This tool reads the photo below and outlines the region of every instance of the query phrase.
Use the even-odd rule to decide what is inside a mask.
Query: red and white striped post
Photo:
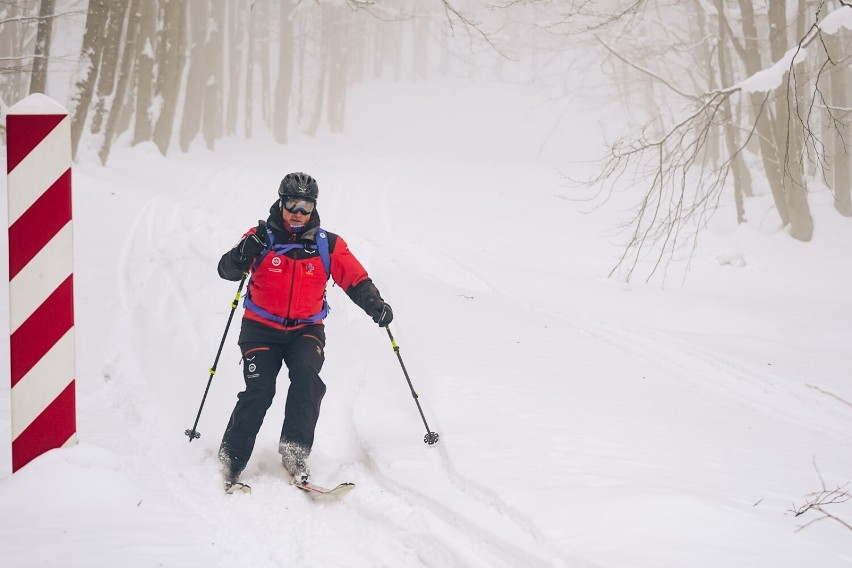
[[[73,294],[73,264],[70,119],[64,107],[44,95],[33,94],[12,107],[6,116],[7,138],[7,180],[9,235],[9,293],[12,441],[12,472],[16,471],[48,450],[76,443],[75,360]]]

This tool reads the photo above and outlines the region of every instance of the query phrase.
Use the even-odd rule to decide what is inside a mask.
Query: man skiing
[[[297,483],[307,483],[310,473],[306,461],[311,451],[321,402],[327,388],[319,376],[324,360],[325,333],[323,321],[329,310],[324,296],[329,277],[380,326],[387,326],[394,316],[391,308],[383,299],[362,265],[349,250],[344,239],[321,228],[317,209],[318,185],[314,178],[301,172],[287,174],[280,183],[277,200],[271,207],[268,219],[245,233],[239,243],[223,255],[218,265],[219,277],[238,282],[246,272],[250,273],[245,298],[239,345],[242,353],[245,390],[241,392],[226,428],[219,451],[226,491],[247,490],[238,480],[250,457],[258,433],[276,390],[276,380],[283,363],[287,366],[290,380],[279,446],[283,466]]]

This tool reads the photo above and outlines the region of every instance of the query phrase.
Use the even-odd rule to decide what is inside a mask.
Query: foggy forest
[[[529,83],[568,107],[572,98],[599,89],[618,101],[627,116],[621,132],[602,149],[596,177],[565,182],[601,196],[624,183],[636,193],[636,208],[628,221],[624,255],[612,270],[630,279],[637,258],[652,246],[660,264],[695,238],[725,192],[733,192],[738,223],[747,222],[743,202],[753,194],[755,184],[768,187],[781,224],[793,239],[810,242],[814,227],[807,196],[814,188],[831,190],[838,215],[852,217],[852,164],[847,143],[851,99],[848,15],[852,5],[847,0],[601,0],[150,0],[4,1],[0,10],[0,103],[4,110],[30,93],[43,92],[65,105],[72,116],[72,145],[75,156],[84,141],[105,165],[118,138],[131,145],[152,141],[163,155],[186,151],[196,141],[211,149],[224,137],[253,137],[263,130],[284,146],[296,131],[312,137],[320,128],[344,132],[347,91],[358,84],[379,79],[415,83],[446,76],[487,77],[506,83]],[[762,74],[773,78],[767,85],[754,80]]]
[[[852,417],[852,301],[852,160],[850,156],[852,0],[0,0],[0,137],[13,159],[19,137],[31,142],[37,127],[17,128],[19,115],[45,114],[61,128],[18,163],[7,157],[8,181],[48,171],[55,156],[63,183],[73,178],[73,200],[45,197],[24,224],[10,218],[10,252],[37,244],[49,213],[62,212],[59,236],[12,275],[0,312],[13,334],[25,321],[10,291],[35,289],[26,307],[54,296],[48,275],[74,294],[74,309],[58,344],[25,374],[0,385],[0,564],[4,566],[315,566],[675,568],[852,566],[852,455],[848,448]],[[240,349],[237,310],[245,286],[219,277],[219,260],[279,210],[281,177],[297,170],[317,179],[315,222],[345,241],[393,309],[393,336],[329,279],[321,377],[329,387],[309,460],[317,486],[348,484],[348,495],[318,501],[294,488],[278,452],[288,373],[276,376],[277,393],[242,477],[252,494],[224,494],[218,448],[251,366]],[[51,402],[43,377],[64,379],[54,390],[75,395],[76,429],[63,447],[46,451],[13,474],[12,448]],[[46,300],[17,344],[27,347],[61,321]],[[17,401],[32,392],[37,398],[20,421]],[[0,361],[13,368],[12,342],[5,342]],[[73,256],[53,245],[73,235]],[[48,365],[69,360],[60,374]]]

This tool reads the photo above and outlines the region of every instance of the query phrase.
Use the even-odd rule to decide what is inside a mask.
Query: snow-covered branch
[[[680,249],[689,260],[700,232],[715,211],[731,178],[735,181],[738,221],[743,222],[745,217],[741,203],[745,175],[743,153],[748,145],[758,149],[783,227],[789,225],[791,236],[802,241],[810,240],[814,227],[807,204],[805,159],[826,177],[839,154],[828,152],[824,140],[843,139],[848,121],[843,104],[827,95],[821,79],[838,64],[826,45],[827,37],[852,29],[852,6],[847,2],[820,21],[819,11],[803,36],[772,65],[728,86],[693,95],[676,86],[648,67],[630,60],[598,37],[600,44],[620,61],[687,101],[688,105],[683,117],[664,127],[657,116],[639,133],[612,143],[598,176],[586,183],[609,194],[626,181],[627,172],[645,188],[624,228],[628,229],[623,254],[609,275],[621,271],[629,281],[640,262],[649,260],[646,253],[653,249],[651,276],[663,265],[673,260]],[[737,122],[735,104],[750,104],[751,114],[743,113],[748,123]],[[725,66],[724,44],[716,47],[720,68]],[[727,20],[719,14],[720,37],[726,37]],[[722,70],[719,79],[729,81]],[[747,132],[744,141],[738,133]]]

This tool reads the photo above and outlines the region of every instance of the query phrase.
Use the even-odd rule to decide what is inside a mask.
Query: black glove
[[[386,303],[382,303],[376,307],[376,308],[372,314],[373,321],[381,327],[385,327],[389,325],[393,319],[393,312],[390,305]]]
[[[253,261],[264,250],[265,245],[256,233],[248,235],[239,243],[238,248],[241,260],[246,261]]]

